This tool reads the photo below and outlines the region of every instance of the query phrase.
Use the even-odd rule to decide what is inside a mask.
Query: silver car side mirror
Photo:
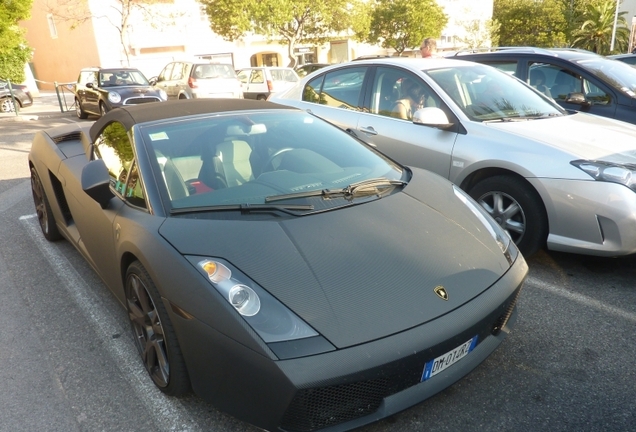
[[[426,107],[417,110],[413,115],[413,123],[418,124],[434,127],[442,129],[447,129],[452,127],[454,125],[449,120],[445,112],[439,108],[435,107]]]

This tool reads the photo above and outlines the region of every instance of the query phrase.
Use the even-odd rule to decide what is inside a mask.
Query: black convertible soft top
[[[190,100],[180,100],[123,106],[110,111],[95,122],[90,129],[90,137],[93,142],[106,125],[114,121],[119,122],[125,126],[126,130],[130,130],[135,125],[152,121],[212,113],[251,110],[282,109],[297,109],[282,105],[264,101],[241,99],[192,99]]]

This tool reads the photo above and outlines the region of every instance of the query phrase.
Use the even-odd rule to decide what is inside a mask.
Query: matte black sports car
[[[36,134],[29,157],[34,200],[43,234],[51,241],[63,237],[73,243],[127,309],[142,360],[156,386],[171,396],[193,391],[230,414],[265,429],[291,431],[346,430],[381,419],[434,395],[471,371],[500,345],[516,316],[515,304],[528,268],[509,236],[470,197],[436,173],[400,166],[334,126],[303,111],[262,101],[201,99],[114,109],[91,125],[69,125]]]

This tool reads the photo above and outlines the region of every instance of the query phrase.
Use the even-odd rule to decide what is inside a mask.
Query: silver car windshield
[[[282,206],[293,206],[295,210],[328,208],[344,204],[347,199],[369,195],[365,193],[340,193],[337,197],[332,191],[346,190],[347,186],[373,179],[379,196],[384,194],[385,184],[403,184],[407,172],[403,168],[370,149],[342,130],[304,111],[278,110],[242,112],[167,121],[138,128],[155,166],[155,177],[161,188],[165,187],[174,214],[209,210],[213,211],[215,206],[230,210],[261,209],[278,196],[284,196]]]
[[[488,66],[473,64],[422,71],[434,80],[453,101],[466,116],[475,121],[497,121],[535,119],[564,115],[565,111],[552,100],[519,80],[503,72]]]
[[[624,93],[633,98],[636,98],[636,69],[628,64],[618,61],[606,59],[601,57],[597,59],[580,61],[578,63],[596,76],[616,89]]]

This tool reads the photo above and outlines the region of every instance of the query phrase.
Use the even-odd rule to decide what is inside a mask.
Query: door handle
[[[367,126],[369,127],[364,127],[360,128],[360,131],[370,135],[376,135],[379,133],[371,126]]]

